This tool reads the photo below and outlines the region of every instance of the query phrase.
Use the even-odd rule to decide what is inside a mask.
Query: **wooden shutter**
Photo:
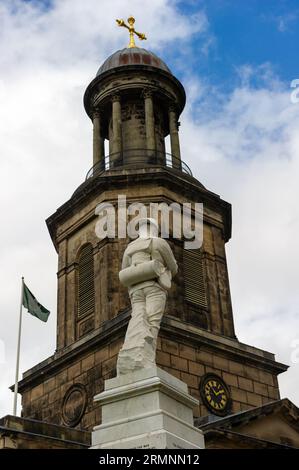
[[[207,308],[207,301],[205,284],[202,254],[200,249],[189,249],[191,250],[184,249],[183,259],[184,277],[185,299],[195,305],[203,308]]]
[[[91,244],[87,244],[87,245],[83,247],[79,256],[78,265],[78,316],[81,317],[89,314],[94,313],[95,296],[94,285],[94,267],[93,252],[93,248]]]

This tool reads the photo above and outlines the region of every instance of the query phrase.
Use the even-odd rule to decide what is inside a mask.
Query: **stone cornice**
[[[0,436],[13,436],[14,440],[24,436],[32,439],[33,438],[40,441],[58,442],[65,446],[65,444],[69,444],[73,446],[79,446],[83,448],[88,448],[90,445],[90,433],[87,431],[69,428],[55,424],[42,422],[28,418],[24,418],[15,416],[7,415],[0,419]]]
[[[184,323],[176,318],[164,316],[162,326],[163,330],[168,332],[170,336],[174,341],[176,339],[182,342],[187,342],[188,346],[193,343],[195,347],[204,347],[211,350],[211,352],[224,353],[233,360],[240,359],[255,366],[263,367],[277,374],[284,372],[288,369],[287,365],[275,361],[275,356],[271,353],[240,342],[237,339],[231,338],[216,334],[192,325]]]
[[[124,188],[131,187],[141,184],[145,187],[155,182],[155,184],[169,188],[190,200],[190,194],[197,200],[200,196],[201,201],[209,207],[211,207],[222,213],[224,221],[224,237],[227,242],[231,236],[231,205],[222,199],[216,194],[208,190],[196,179],[177,170],[162,167],[154,168],[149,167],[141,169],[130,169],[114,170],[108,171],[83,183],[75,192],[69,201],[63,204],[53,215],[48,218],[46,222],[54,245],[57,250],[56,233],[59,225],[85,205],[100,192],[108,191],[117,187],[120,191]]]
[[[235,339],[218,335],[189,324],[170,316],[164,316],[161,329],[162,333],[173,340],[177,340],[188,345],[192,344],[198,348],[210,349],[212,353],[224,354],[234,360],[260,367],[275,374],[281,373],[287,370],[288,366],[275,361],[274,355],[266,351],[241,343]],[[77,357],[88,352],[95,351],[100,345],[103,346],[110,341],[124,336],[125,331],[131,312],[127,310],[105,323],[99,328],[75,343],[55,354],[23,374],[23,378],[19,383],[19,389],[20,393],[50,377],[71,362]],[[10,388],[13,390],[14,386]]]
[[[139,65],[130,65],[113,68],[94,78],[87,88],[84,95],[84,107],[89,117],[92,117],[92,107],[93,105],[92,100],[95,90],[105,87],[104,86],[106,82],[112,83],[113,78],[117,78],[117,88],[120,92],[122,88],[122,82],[121,78],[129,74],[131,82],[134,77],[141,77],[143,73],[147,81],[153,79],[163,92],[163,86],[161,86],[160,81],[167,80],[176,88],[180,103],[179,108],[179,112],[181,113],[185,105],[186,97],[184,88],[180,81],[170,73],[147,65],[137,64]],[[123,88],[126,88],[125,84]]]
[[[201,428],[203,431],[214,430],[218,428],[225,429],[231,429],[234,427],[238,427],[243,424],[248,424],[248,422],[273,414],[281,413],[288,422],[299,432],[299,410],[290,400],[286,399],[277,400],[252,409],[247,410],[225,417],[213,422],[204,422],[204,418],[197,418],[197,426]]]

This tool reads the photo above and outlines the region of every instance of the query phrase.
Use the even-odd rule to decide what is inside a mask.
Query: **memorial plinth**
[[[143,369],[105,381],[105,390],[93,399],[102,405],[102,424],[95,427],[92,433],[92,449],[128,449],[132,448],[157,449],[195,449],[204,448],[204,438],[202,432],[193,426],[193,409],[199,402],[189,394],[187,385],[178,379],[157,367]]]

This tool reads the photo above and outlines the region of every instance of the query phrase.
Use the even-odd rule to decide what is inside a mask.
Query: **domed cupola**
[[[133,18],[129,18],[129,28],[122,19],[117,21],[120,26],[126,26],[130,33],[130,43],[129,47],[119,50],[106,59],[99,69],[95,78],[88,86],[84,98],[85,111],[94,123],[94,150],[93,167],[90,171],[88,176],[93,176],[101,172],[131,166],[166,165],[180,170],[191,171],[181,163],[178,130],[178,119],[185,105],[185,92],[183,86],[174,76],[166,64],[157,55],[142,48],[136,47],[132,35],[137,34],[140,39],[145,39],[144,35],[135,31]],[[170,134],[171,154],[167,155],[165,149],[165,138]],[[105,156],[104,145],[105,138],[109,141],[109,155]]]
[[[165,71],[171,74],[171,72],[167,65],[154,53],[143,48],[135,47],[129,48],[129,47],[117,51],[107,58],[101,66],[97,72],[96,77],[110,70],[118,68],[124,66],[131,66],[142,65],[160,69]]]

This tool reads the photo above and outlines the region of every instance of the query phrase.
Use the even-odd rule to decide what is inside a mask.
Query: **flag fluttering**
[[[30,290],[28,288],[24,282],[23,296],[22,303],[24,307],[28,310],[28,312],[39,319],[44,322],[47,322],[50,313],[51,312],[47,309],[39,302],[37,300]]]
[[[22,320],[22,307],[24,306],[28,311],[32,315],[44,322],[47,322],[50,313],[51,312],[47,309],[39,302],[28,288],[24,282],[24,277],[22,277],[21,286],[21,297],[20,301],[19,322],[18,332],[17,349],[16,365],[15,380],[14,392],[13,411],[13,415],[16,416],[17,414],[17,403],[18,387],[19,373],[20,351],[21,340]]]

